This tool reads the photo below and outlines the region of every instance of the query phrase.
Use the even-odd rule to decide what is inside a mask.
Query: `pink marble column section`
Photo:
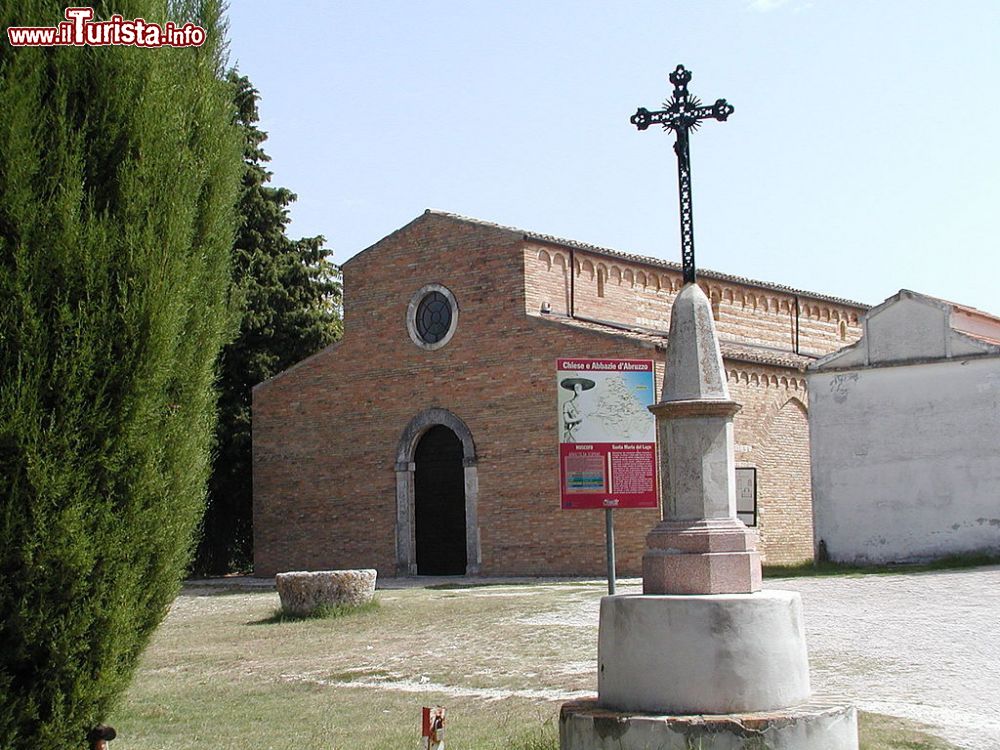
[[[729,395],[710,303],[701,288],[691,283],[680,292],[672,307],[664,384],[660,402],[648,408],[656,416],[661,474],[661,497],[664,519],[647,535],[647,550],[643,558],[644,594],[712,594],[751,593],[761,589],[761,561],[751,533],[736,516],[733,417],[740,407]]]

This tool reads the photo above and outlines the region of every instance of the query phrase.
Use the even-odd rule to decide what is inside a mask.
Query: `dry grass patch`
[[[954,746],[929,733],[928,728],[896,717],[861,712],[859,718],[860,750],[954,750]]]

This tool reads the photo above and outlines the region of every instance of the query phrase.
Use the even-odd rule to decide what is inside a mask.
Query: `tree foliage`
[[[111,9],[97,2],[96,16],[197,22],[210,36],[203,48],[153,49],[110,47],[0,48],[0,482],[0,743],[6,748],[82,748],[87,730],[101,720],[129,681],[141,652],[175,595],[190,558],[193,533],[202,514],[215,418],[215,362],[235,323],[228,296],[236,198],[241,170],[239,140],[222,71],[221,12],[218,0],[181,4],[152,0],[124,0]],[[63,18],[66,2],[36,0],[0,4],[0,25],[53,25]]]
[[[209,488],[209,502],[195,566],[197,573],[223,573],[251,568],[252,559],[252,501],[251,394],[253,386],[314,353],[337,338],[341,331],[339,270],[328,260],[322,236],[292,240],[287,237],[289,207],[297,197],[286,188],[268,186],[271,176],[264,166],[270,159],[261,146],[268,136],[258,128],[258,92],[247,78],[230,71],[238,121],[244,136],[244,174],[239,206],[241,223],[233,250],[233,278],[244,297],[244,310],[238,336],[225,348],[222,359],[216,456]]]

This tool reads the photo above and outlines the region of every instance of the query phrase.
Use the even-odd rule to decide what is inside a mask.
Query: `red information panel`
[[[561,505],[563,509],[611,508],[657,508],[655,420],[647,407],[654,403],[653,362],[647,360],[560,359],[557,363],[557,383],[559,419]]]

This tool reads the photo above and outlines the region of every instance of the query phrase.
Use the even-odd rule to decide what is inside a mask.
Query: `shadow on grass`
[[[243,596],[249,594],[274,592],[273,588],[269,590],[265,588],[259,587],[217,586],[211,586],[194,583],[185,582],[177,596],[196,597],[210,597]]]
[[[593,576],[540,576],[529,579],[502,579],[480,581],[467,579],[462,581],[428,585],[423,587],[428,590],[451,590],[496,587],[520,587],[545,586],[574,586],[585,585],[601,581]]]
[[[518,581],[510,582],[504,581],[476,582],[451,583],[446,583],[430,585],[423,587],[429,590],[442,591],[479,588],[498,587],[533,586],[539,584],[539,581]]]
[[[809,562],[793,566],[764,566],[763,571],[764,578],[808,577],[813,576],[836,576],[903,574],[948,570],[955,570],[1000,564],[1000,555],[981,553],[949,556],[925,563],[909,564],[904,563],[866,566],[862,565],[832,562]]]
[[[328,620],[349,617],[378,611],[380,605],[376,599],[365,604],[353,606],[347,605],[321,605],[308,614],[295,614],[278,608],[269,616],[260,620],[250,621],[245,624],[253,626],[300,622],[320,620]]]

